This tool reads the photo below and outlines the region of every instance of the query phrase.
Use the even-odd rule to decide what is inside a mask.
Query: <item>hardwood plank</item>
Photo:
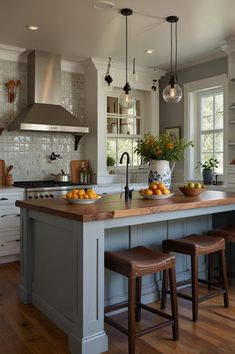
[[[179,323],[180,331],[180,338],[178,342],[172,341],[172,333],[171,326],[160,329],[137,339],[136,344],[136,354],[231,354],[235,354],[235,285],[230,287],[230,308],[226,309],[223,306],[223,302],[222,295],[204,302],[199,305],[199,320],[196,324],[191,321],[192,312],[190,302],[179,298],[179,309],[180,319]],[[19,302],[16,297],[16,286],[19,276],[19,265],[17,262],[6,264],[0,266],[0,354],[69,354],[68,347],[68,337],[32,305],[24,305]],[[109,338],[109,351],[105,354],[123,354],[127,353],[127,337],[106,324],[105,328]],[[143,326],[159,320],[159,319],[143,310]],[[126,313],[117,315],[122,324],[126,323],[127,318]],[[159,309],[160,303],[154,303],[153,306]],[[167,304],[168,304],[167,311],[170,312],[169,298]],[[202,288],[200,292],[204,293],[206,289]]]

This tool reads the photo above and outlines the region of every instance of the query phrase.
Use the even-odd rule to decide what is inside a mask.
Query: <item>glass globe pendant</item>
[[[168,87],[167,85],[163,92],[163,96],[164,100],[168,103],[178,103],[182,99],[183,93],[181,88],[175,81],[175,80],[174,76],[171,76],[169,83]]]
[[[163,92],[163,96],[164,100],[168,103],[179,103],[183,96],[183,92],[180,86],[178,85],[177,80],[177,24],[178,20],[179,20],[177,16],[170,16],[168,17],[167,18],[167,22],[171,23],[171,74],[170,78],[169,83],[166,87]],[[174,73],[173,70],[173,54],[172,56],[173,48],[172,31],[173,23],[175,23],[175,58]]]
[[[128,32],[127,21],[127,17],[133,14],[133,12],[131,9],[125,8],[123,9],[121,9],[121,14],[126,17],[126,82],[124,88],[123,86],[123,91],[121,95],[119,97],[119,102],[122,108],[126,109],[131,108],[134,106],[135,102],[132,91],[131,92],[131,87],[128,81],[128,74],[127,69],[128,71],[128,64],[127,66],[128,60]]]

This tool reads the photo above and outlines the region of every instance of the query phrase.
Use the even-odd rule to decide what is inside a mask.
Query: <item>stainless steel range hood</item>
[[[67,132],[73,133],[77,135],[81,135],[89,132],[89,128],[80,123],[78,119],[60,105],[61,101],[61,57],[50,53],[34,51],[28,55],[28,105],[8,127],[8,131],[19,130],[44,131]]]

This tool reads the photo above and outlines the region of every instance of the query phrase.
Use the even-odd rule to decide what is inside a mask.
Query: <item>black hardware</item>
[[[110,85],[111,84],[113,80],[111,76],[110,77],[110,73],[109,70],[110,72],[111,62],[111,57],[109,57],[109,60],[107,70],[105,77],[104,81],[105,80],[107,83],[109,87]]]
[[[133,14],[133,10],[132,10],[128,8],[123,8],[125,9],[121,9],[121,14],[126,17],[126,82],[123,88],[123,90],[127,96],[130,93],[131,89],[131,87],[128,81],[128,47],[128,26],[127,17]]]
[[[56,158],[61,158],[63,157],[59,154],[55,154],[53,151],[50,156],[50,160],[52,161],[58,159]]]
[[[152,91],[155,92],[157,91],[157,87],[156,84],[157,80],[155,79],[151,80],[153,81],[153,84],[151,88]]]
[[[3,214],[5,215],[1,215],[1,219],[2,218],[10,216],[20,217],[20,214]]]
[[[9,200],[7,198],[1,198],[0,200],[2,201]]]

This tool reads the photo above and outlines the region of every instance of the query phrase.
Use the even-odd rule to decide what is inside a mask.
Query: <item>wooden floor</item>
[[[189,301],[180,299],[179,303],[180,323],[180,339],[177,343],[172,340],[171,327],[164,328],[137,339],[137,347],[136,354],[176,354],[180,353],[185,354],[224,354],[235,353],[235,286],[230,288],[230,299],[231,305],[229,309],[223,309],[222,295],[199,305],[199,320],[196,324],[191,321],[191,310]],[[0,354],[69,354],[67,336],[62,332],[32,305],[24,305],[19,302],[16,297],[16,286],[19,276],[19,263],[10,263],[5,265],[0,265]],[[105,354],[123,354],[127,353],[127,337],[111,327],[106,326],[106,331],[109,337],[109,351]],[[144,324],[152,320],[152,315],[144,313],[143,319]],[[121,321],[125,321],[125,315],[119,315]]]

